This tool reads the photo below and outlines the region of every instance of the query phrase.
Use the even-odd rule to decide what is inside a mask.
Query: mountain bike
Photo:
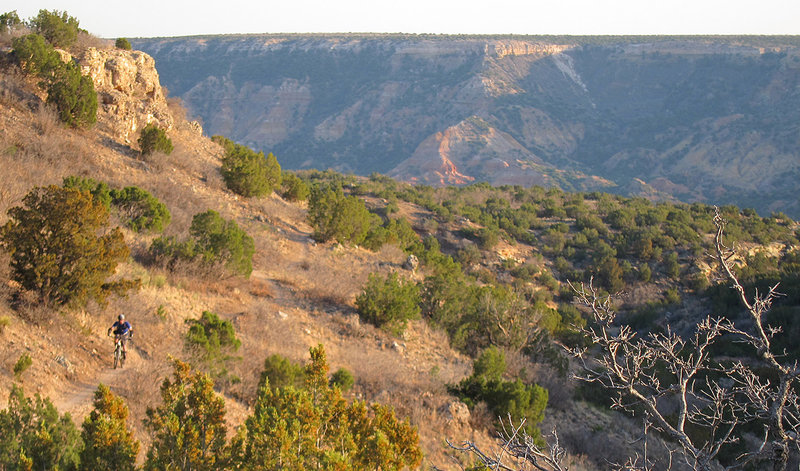
[[[114,369],[123,367],[126,359],[126,356],[123,347],[123,337],[116,335],[115,338],[115,346],[113,358],[113,365]]]

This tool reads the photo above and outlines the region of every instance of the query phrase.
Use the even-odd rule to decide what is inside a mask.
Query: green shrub
[[[0,336],[10,324],[10,317],[6,315],[2,315],[4,316],[0,316]]]
[[[235,273],[248,277],[252,271],[252,259],[255,249],[253,239],[233,220],[225,221],[216,211],[209,210],[194,216],[190,228],[190,233],[197,244],[197,248],[203,259],[210,262],[223,261],[228,269]]]
[[[53,47],[45,43],[45,39],[36,33],[16,38],[12,41],[12,58],[25,72],[45,79],[43,84],[47,91],[47,103],[54,106],[61,121],[71,127],[83,127],[88,126],[96,122],[97,107],[97,96],[92,79],[82,75],[77,65],[73,62],[64,63]]]
[[[125,38],[117,38],[115,42],[115,47],[121,49],[126,50],[130,50],[133,48],[132,47],[129,41]]]
[[[393,219],[389,219],[383,226],[379,226],[376,220],[377,216],[372,216],[374,221],[362,243],[365,248],[375,251],[379,250],[383,245],[388,244],[395,245],[407,252],[412,247],[419,243],[419,237],[405,218]]]
[[[293,173],[285,173],[282,177],[282,186],[283,190],[282,194],[283,198],[293,201],[304,201],[308,199],[310,192],[308,184]]]
[[[129,410],[123,399],[112,392],[107,386],[100,384],[94,395],[94,408],[83,422],[81,436],[85,445],[80,454],[81,469],[129,471],[136,471],[136,461],[140,445],[128,425]]]
[[[23,353],[18,359],[13,368],[14,375],[18,380],[24,372],[32,365],[32,359],[28,353]]]
[[[109,283],[107,279],[115,273],[117,264],[127,259],[129,250],[119,229],[107,230],[108,210],[88,193],[72,188],[62,188],[52,185],[46,188],[36,187],[23,198],[23,206],[9,209],[10,220],[0,230],[0,243],[10,254],[13,277],[24,288],[36,292],[41,302],[52,305],[74,304],[83,306],[91,298],[103,304],[110,293],[120,294],[139,285],[126,279]]]
[[[649,264],[645,263],[642,263],[639,269],[639,278],[641,281],[646,283],[650,281],[652,274],[651,268],[650,268]]]
[[[71,46],[77,39],[79,28],[79,21],[75,18],[68,15],[66,11],[59,11],[55,10],[49,11],[43,9],[39,11],[37,16],[31,19],[30,23],[33,29],[44,37],[53,47],[64,48]]]
[[[479,262],[482,258],[482,254],[480,250],[476,244],[469,242],[461,248],[456,252],[455,259],[463,266],[468,267]]]
[[[186,349],[194,354],[211,376],[218,379],[228,379],[228,365],[230,361],[240,359],[232,355],[241,347],[241,342],[236,336],[235,331],[231,322],[220,318],[216,313],[209,311],[204,311],[199,319],[191,319],[186,321],[189,327],[184,340]]]
[[[163,262],[171,269],[175,267],[178,261],[198,262],[210,266],[217,264],[221,264],[232,273],[248,277],[252,271],[252,260],[255,250],[253,239],[232,220],[226,221],[216,211],[208,210],[207,212],[197,214],[193,217],[189,239],[180,241],[174,237],[161,237],[153,240],[150,249],[151,256],[154,260]]]
[[[172,469],[210,470],[223,469],[226,441],[225,408],[223,397],[215,393],[213,380],[206,374],[192,371],[190,365],[174,359],[173,364],[174,370],[173,377],[164,379],[160,388],[162,404],[156,408],[148,408],[144,424],[150,432],[151,443],[143,469],[151,471]]]
[[[356,297],[356,307],[361,319],[380,328],[384,329],[396,335],[400,335],[405,329],[408,320],[418,318],[420,311],[419,305],[420,301],[418,288],[414,282],[402,280],[396,273],[390,273],[385,279],[375,273],[371,273],[362,293]]]
[[[677,279],[680,274],[680,265],[678,261],[678,254],[674,252],[670,252],[665,255],[663,259],[664,268],[666,275],[673,279]]]
[[[359,244],[363,242],[374,223],[373,218],[362,201],[354,196],[345,196],[340,185],[317,185],[312,188],[309,201],[308,216],[309,221],[314,229],[313,238],[320,242],[335,240],[340,243]]]
[[[673,305],[680,304],[681,300],[680,294],[676,288],[670,288],[665,292],[664,297],[665,303]]]
[[[173,150],[173,145],[171,139],[166,135],[166,131],[153,124],[147,124],[142,130],[138,142],[141,154],[145,156],[157,151],[169,155]]]
[[[601,286],[611,293],[616,293],[622,290],[625,285],[623,279],[623,269],[619,264],[617,258],[610,256],[603,259],[596,268],[597,272],[597,276],[596,277]]]
[[[63,188],[73,188],[90,193],[94,197],[96,201],[102,204],[106,209],[110,209],[112,197],[110,188],[106,183],[97,181],[91,178],[80,177],[76,176],[63,177],[62,184]]]
[[[223,358],[229,353],[237,351],[242,343],[236,338],[235,331],[231,322],[220,318],[216,313],[209,311],[204,311],[199,319],[186,320],[190,327],[186,335],[185,342],[187,349],[199,351],[202,357],[208,360],[215,360]]]
[[[222,160],[221,173],[228,188],[235,193],[247,197],[261,197],[269,194],[281,186],[281,168],[275,156],[271,152],[265,157],[263,152],[256,152],[248,147],[237,144],[221,136],[214,136],[214,141],[222,145],[225,150],[225,154]]]
[[[391,407],[376,403],[369,405],[361,401],[349,402],[343,398],[339,389],[331,387],[327,374],[329,369],[322,345],[311,349],[311,361],[305,368],[306,380],[303,388],[287,387],[282,388],[260,387],[251,416],[246,419],[239,446],[234,447],[229,468],[248,471],[261,470],[291,470],[336,469],[341,471],[418,469],[422,460],[417,430],[405,420],[399,420]]]
[[[490,346],[483,351],[474,361],[473,366],[473,376],[489,380],[501,380],[506,371],[507,367],[505,355],[502,351],[495,346]]]
[[[61,121],[71,127],[84,127],[94,124],[97,118],[98,99],[92,79],[87,76],[83,76],[75,63],[70,62],[57,69],[47,89],[48,94],[47,103],[54,105]]]
[[[16,10],[15,10],[0,14],[0,34],[5,34],[18,28],[22,26],[23,24],[22,20],[19,17]]]
[[[170,222],[171,215],[166,205],[144,189],[131,185],[120,190],[110,190],[110,196],[113,204],[119,211],[127,226],[136,232],[150,231],[155,232],[162,232]]]
[[[490,250],[496,246],[499,241],[499,229],[495,227],[488,227],[486,228],[482,228],[477,231],[476,235],[480,248],[484,250]]]
[[[512,381],[505,381],[503,377],[506,369],[504,354],[495,347],[489,347],[473,363],[473,374],[463,380],[456,386],[451,388],[451,392],[459,396],[471,408],[479,402],[484,402],[495,417],[505,420],[510,416],[512,421],[519,423],[524,417],[526,432],[539,444],[543,443],[538,425],[544,419],[544,413],[548,400],[548,394],[547,390],[535,384],[529,385],[524,383],[519,379]]]
[[[355,383],[355,378],[352,373],[348,370],[344,368],[340,368],[331,375],[330,384],[332,386],[338,387],[342,392],[346,392],[350,390]]]
[[[26,398],[22,387],[12,383],[6,409],[0,410],[0,468],[11,470],[54,470],[69,471],[88,468],[79,468],[79,452],[83,445],[80,435],[69,414],[60,415],[51,401],[38,395]]]
[[[284,388],[290,386],[297,388],[301,388],[305,381],[305,371],[302,365],[297,364],[293,362],[286,357],[279,354],[273,354],[266,358],[259,382],[259,388],[267,384],[274,389]]]
[[[52,46],[46,43],[45,39],[40,35],[34,33],[12,39],[12,59],[26,73],[44,78],[50,78],[55,70],[63,65],[59,55]]]

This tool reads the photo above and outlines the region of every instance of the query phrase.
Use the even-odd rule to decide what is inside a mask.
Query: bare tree
[[[498,434],[498,438],[501,443],[501,449],[493,453],[486,453],[473,443],[468,441],[456,446],[448,441],[448,445],[457,450],[474,454],[480,462],[492,470],[513,471],[520,470],[555,471],[567,471],[565,464],[566,450],[561,447],[556,430],[552,431],[548,445],[544,447],[537,445],[534,439],[524,431],[525,419],[516,427],[509,416],[507,424],[501,421],[502,427]]]
[[[583,372],[576,376],[583,381],[600,384],[614,394],[613,407],[643,416],[643,430],[640,442],[641,453],[614,467],[626,470],[648,470],[657,468],[648,455],[648,437],[657,432],[669,438],[670,454],[696,470],[737,469],[752,465],[761,469],[786,470],[791,451],[800,451],[800,402],[796,390],[800,367],[797,361],[784,361],[784,352],[774,352],[772,339],[781,329],[766,324],[765,318],[778,294],[776,284],[765,294],[756,292],[749,298],[733,269],[734,246],[724,244],[723,235],[726,223],[717,209],[714,218],[716,232],[712,256],[718,266],[721,279],[731,284],[747,313],[747,320],[735,322],[727,317],[707,317],[697,323],[693,333],[681,336],[667,327],[665,332],[640,335],[628,326],[617,323],[612,296],[602,296],[592,283],[571,286],[578,302],[590,310],[593,321],[584,331],[594,345],[589,349],[571,349]],[[556,442],[547,448],[540,448],[520,431],[521,426],[499,436],[502,454],[488,455],[470,442],[456,448],[470,452],[491,469],[563,471],[564,450]],[[723,361],[712,357],[711,348],[722,335],[731,336],[735,341],[751,346],[755,354],[749,357]],[[735,442],[746,450],[725,468],[716,460],[722,448]],[[761,438],[743,443],[740,430],[745,424],[762,428]],[[703,428],[704,434],[690,434],[689,428]],[[664,469],[666,465],[662,462],[657,469]]]

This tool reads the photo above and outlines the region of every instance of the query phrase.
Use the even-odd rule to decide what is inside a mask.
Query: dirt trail
[[[60,413],[69,412],[76,424],[81,424],[83,420],[91,411],[94,397],[94,393],[100,383],[107,385],[113,390],[122,387],[125,381],[124,369],[114,369],[104,364],[102,372],[93,378],[90,378],[90,382],[80,381],[67,384],[65,389],[59,394],[52,398],[54,404]],[[133,354],[129,351],[129,362],[125,364],[127,369],[131,369],[138,358],[134,359],[137,355]]]

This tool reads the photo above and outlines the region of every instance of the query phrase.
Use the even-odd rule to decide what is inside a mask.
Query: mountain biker
[[[126,344],[128,339],[132,338],[133,332],[131,324],[125,320],[124,314],[120,314],[117,321],[108,329],[108,335],[110,336],[113,330],[116,342],[117,338],[121,339],[124,359],[126,356]]]

